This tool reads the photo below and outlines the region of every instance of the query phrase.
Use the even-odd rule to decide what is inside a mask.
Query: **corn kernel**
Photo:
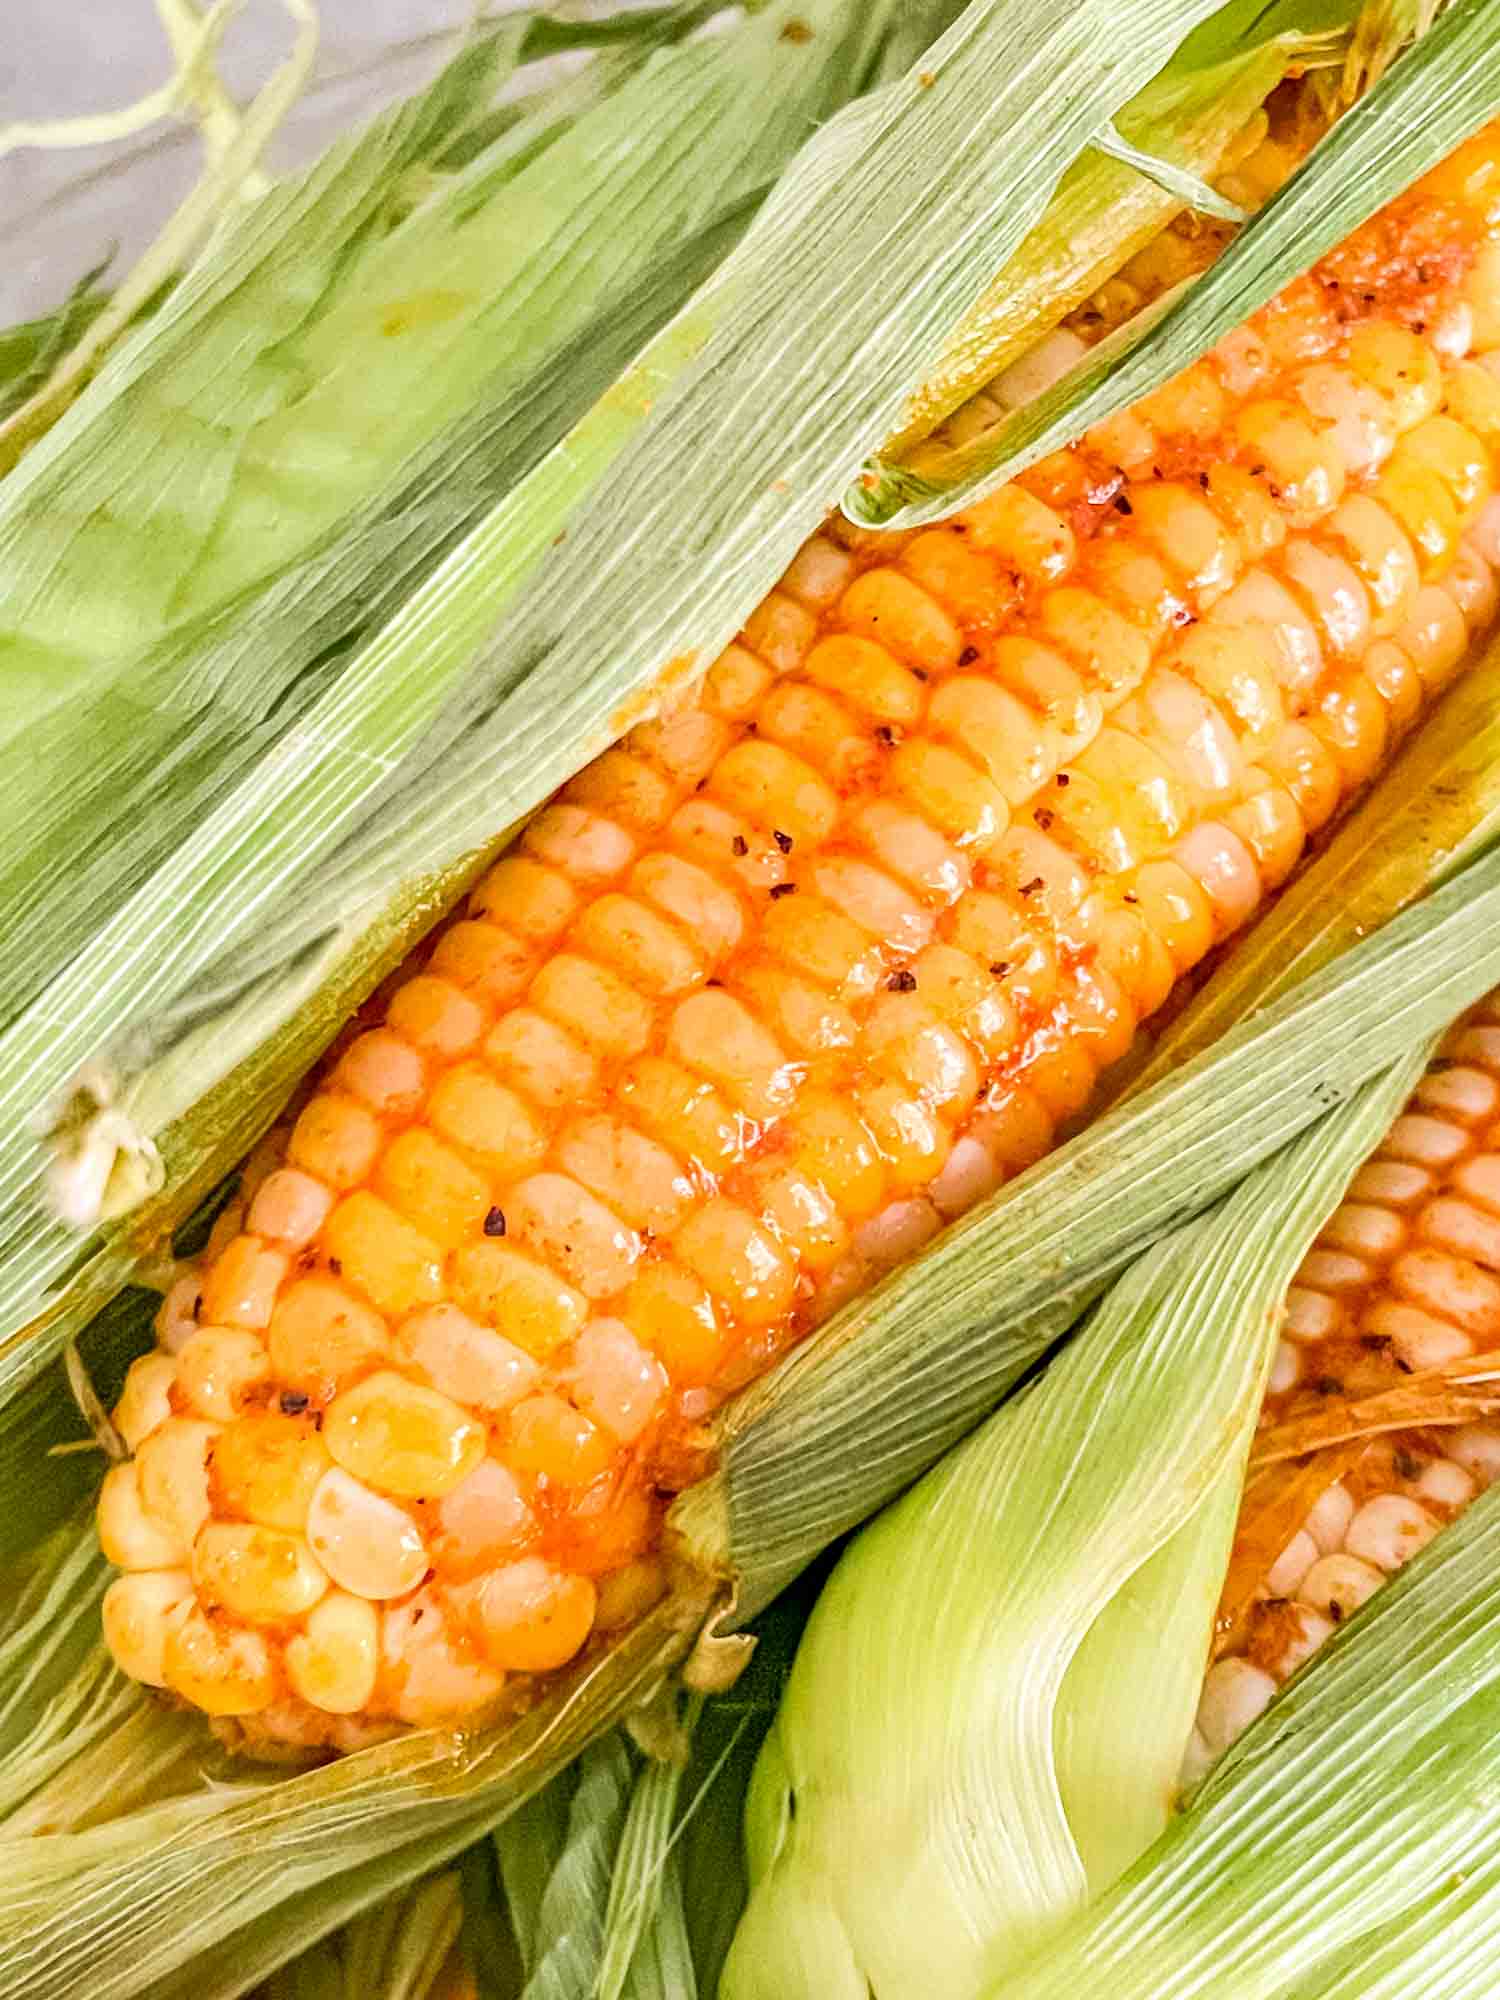
[[[1019,485],[1005,485],[957,517],[967,527],[976,547],[1012,565],[1020,574],[1038,582],[1056,582],[1069,573],[1076,560],[1076,539],[1064,518]]]
[[[341,1284],[327,1277],[310,1277],[289,1285],[279,1300],[266,1337],[275,1377],[288,1387],[320,1401],[335,1393],[341,1381],[383,1359],[390,1352],[385,1322],[371,1307],[352,1297]]]
[[[144,1571],[115,1579],[105,1593],[101,1609],[104,1639],[116,1664],[124,1674],[150,1687],[165,1686],[165,1654],[168,1635],[177,1619],[184,1616],[192,1601],[192,1582],[185,1568]]]
[[[453,1303],[478,1321],[494,1326],[530,1355],[542,1360],[575,1334],[587,1316],[584,1297],[545,1266],[502,1241],[486,1240],[460,1249],[453,1258],[451,1280]]]
[[[431,1242],[448,1249],[478,1232],[490,1205],[489,1190],[485,1181],[427,1130],[417,1126],[396,1137],[382,1156],[375,1184],[379,1193]]]
[[[562,872],[521,854],[510,854],[498,862],[474,888],[468,905],[472,914],[506,926],[528,944],[539,947],[551,944],[569,924],[578,904],[577,893]]]
[[[706,870],[674,854],[658,853],[643,856],[631,873],[629,885],[633,891],[656,905],[686,930],[710,964],[717,964],[742,941],[745,929],[744,908],[738,896]]]
[[[425,1069],[422,1058],[413,1047],[386,1028],[378,1028],[361,1035],[348,1047],[333,1073],[332,1081],[378,1114],[399,1117],[413,1116],[419,1107],[425,1083]],[[303,1161],[310,1171],[317,1171],[310,1161]]]
[[[285,1252],[267,1247],[256,1237],[241,1234],[214,1260],[203,1282],[201,1321],[228,1326],[262,1329],[270,1323],[279,1289],[289,1268]]]
[[[614,972],[570,952],[551,957],[534,980],[529,997],[534,1008],[569,1032],[584,1047],[605,1058],[625,1061],[645,1048],[651,1037],[655,1013],[650,1002]]]
[[[506,1197],[507,1230],[544,1260],[584,1296],[596,1299],[610,1297],[624,1288],[642,1248],[639,1237],[592,1194],[566,1175],[542,1172],[513,1187]]]
[[[112,1466],[102,1482],[97,1509],[97,1528],[103,1553],[116,1566],[128,1571],[153,1571],[171,1567],[185,1560],[190,1543],[172,1525],[147,1514],[140,1491],[138,1462],[128,1461]]]
[[[706,989],[677,1004],[667,1030],[667,1054],[716,1084],[754,1117],[768,1117],[787,1107],[795,1092],[795,1074],[778,1044],[740,1001],[723,989]]]
[[[647,1058],[632,1066],[620,1079],[619,1092],[623,1109],[655,1138],[689,1162],[698,1162],[711,1173],[722,1172],[740,1157],[745,1141],[740,1121],[713,1086],[676,1063],[659,1058]]]
[[[333,1196],[322,1182],[295,1168],[278,1168],[267,1176],[255,1194],[246,1219],[251,1231],[274,1245],[286,1249],[300,1249],[314,1241],[332,1205]]]
[[[523,1350],[488,1327],[469,1318],[454,1305],[442,1304],[424,1309],[403,1322],[396,1334],[401,1350],[438,1391],[463,1406],[486,1412],[502,1411],[530,1389],[537,1375],[537,1364]]]
[[[201,1608],[195,1607],[167,1630],[162,1663],[162,1676],[165,1684],[208,1715],[229,1716],[253,1714],[270,1706],[275,1694],[275,1678],[269,1646],[261,1634],[211,1621]]]
[[[389,1027],[420,1052],[440,1060],[451,1060],[472,1050],[487,1024],[483,1009],[470,996],[448,980],[427,974],[407,979],[394,991],[386,1013]]]
[[[839,614],[850,631],[890,649],[899,658],[928,670],[949,668],[956,664],[962,645],[962,635],[947,611],[916,583],[896,570],[883,566],[866,571],[849,586],[840,602]]]
[[[428,1116],[434,1129],[496,1180],[508,1181],[539,1165],[546,1152],[546,1134],[542,1124],[520,1096],[499,1082],[478,1063],[463,1063],[446,1072],[436,1085],[429,1103]]]
[[[628,750],[618,746],[595,759],[567,785],[565,798],[605,814],[637,833],[653,832],[664,823],[677,801],[677,788],[661,771]]]
[[[572,940],[581,950],[602,960],[647,993],[667,995],[684,992],[700,982],[705,968],[690,942],[645,904],[631,896],[612,892],[595,900],[584,913],[574,931]]]
[[[484,1458],[460,1485],[438,1502],[432,1513],[437,1526],[431,1538],[432,1554],[447,1578],[472,1577],[520,1552],[538,1533],[537,1519],[522,1494],[514,1471],[493,1457]]]
[[[338,1190],[354,1187],[366,1178],[373,1167],[379,1148],[382,1127],[369,1109],[349,1098],[320,1093],[304,1108],[295,1125],[289,1147],[289,1159],[317,1181]]]
[[[359,1597],[375,1600],[404,1596],[421,1582],[428,1569],[428,1555],[420,1533],[409,1515],[392,1501],[372,1491],[340,1467],[333,1466],[323,1475],[312,1497],[307,1524],[307,1540],[318,1562],[337,1585]]]
[[[563,1488],[581,1488],[608,1470],[615,1452],[611,1440],[570,1402],[555,1394],[546,1392],[525,1399],[511,1410],[504,1452],[505,1462],[523,1477],[547,1481]]]
[[[244,1328],[204,1326],[185,1344],[177,1360],[177,1383],[194,1414],[227,1423],[237,1416],[248,1396],[271,1379],[271,1361],[263,1340],[256,1334]]]
[[[237,1418],[215,1439],[211,1462],[211,1489],[220,1512],[298,1535],[305,1529],[312,1493],[332,1462],[320,1435],[310,1418],[266,1411]]]
[[[778,745],[747,738],[722,758],[708,782],[710,795],[759,826],[783,831],[798,843],[809,845],[827,840],[838,818],[838,797],[809,765]]]
[[[367,1707],[374,1693],[379,1661],[379,1618],[371,1603],[342,1591],[333,1591],[310,1611],[302,1631],[287,1643],[286,1667],[293,1690],[304,1700],[327,1713],[354,1714]]]
[[[470,1617],[487,1656],[495,1665],[509,1671],[545,1672],[563,1665],[579,1651],[593,1628],[596,1592],[590,1579],[560,1570],[536,1557],[526,1557],[491,1573],[477,1587]]]
[[[462,921],[445,930],[436,943],[431,960],[431,970],[457,987],[468,991],[494,1009],[518,1000],[535,971],[535,954],[531,947],[502,928],[498,922]]]
[[[171,1415],[170,1392],[176,1377],[176,1365],[172,1355],[158,1350],[138,1357],[130,1366],[112,1419],[129,1451],[137,1450],[141,1442]]]
[[[556,1145],[557,1163],[635,1228],[661,1233],[669,1231],[692,1201],[695,1186],[671,1152],[620,1119],[603,1115],[582,1118],[565,1128]]]
[[[335,1399],[326,1413],[322,1436],[330,1454],[343,1469],[374,1489],[402,1497],[431,1500],[453,1490],[474,1468],[484,1454],[485,1431],[451,1398],[387,1370],[371,1375]]]
[[[689,1388],[712,1380],[724,1358],[728,1345],[707,1289],[690,1273],[663,1260],[655,1260],[637,1270],[622,1309],[623,1317],[642,1341],[661,1360],[674,1383]]]
[[[634,837],[610,818],[575,805],[561,802],[546,807],[529,823],[521,843],[528,852],[545,863],[560,869],[576,882],[601,882],[618,874],[631,863],[637,844]]]
[[[545,1109],[580,1103],[598,1094],[598,1067],[591,1052],[561,1026],[530,1007],[520,1007],[503,1016],[484,1043],[485,1060],[509,1079],[535,1104]]]
[[[362,1191],[346,1196],[333,1211],[324,1230],[323,1247],[330,1263],[350,1286],[365,1295],[381,1314],[399,1314],[436,1300],[442,1292],[442,1256],[438,1245],[371,1192]]]
[[[871,640],[845,634],[825,638],[812,649],[803,666],[808,679],[838,695],[875,722],[905,727],[918,721],[924,700],[920,681],[884,647]]]
[[[208,1460],[222,1427],[216,1423],[173,1416],[144,1440],[134,1462],[139,1475],[139,1495],[148,1519],[166,1532],[180,1549],[189,1548],[210,1513]]]
[[[210,1522],[201,1529],[193,1548],[192,1573],[200,1602],[209,1612],[219,1607],[253,1623],[278,1623],[303,1615],[321,1598],[328,1588],[328,1579],[299,1535],[255,1524]]]

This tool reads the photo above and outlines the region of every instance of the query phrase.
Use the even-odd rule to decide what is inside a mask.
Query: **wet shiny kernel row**
[[[1278,1687],[1401,1566],[1500,1474],[1500,1416],[1487,1417],[1482,1368],[1474,1397],[1464,1390],[1465,1362],[1500,1350],[1500,997],[1497,992],[1453,1029],[1408,1104],[1308,1253],[1287,1298],[1282,1338],[1262,1419],[1261,1450],[1282,1439],[1288,1455],[1270,1458],[1249,1485],[1220,1622],[1220,1650],[1205,1682],[1188,1769],[1203,1770],[1263,1710]]]
[[[834,525],[808,543],[693,696],[641,727],[574,779],[343,1038],[254,1161],[202,1260],[164,1303],[158,1350],[133,1369],[118,1419],[133,1457],[110,1475],[100,1513],[106,1549],[123,1570],[105,1614],[121,1665],[266,1741],[348,1746],[391,1727],[452,1719],[510,1697],[646,1606],[664,1585],[655,1549],[663,1495],[703,1469],[702,1418],[836,1306],[1045,1149],[1181,976],[1241,925],[1459,664],[1494,609],[1500,544],[1500,261],[1496,144],[1487,136],[1162,392],[939,529],[884,539]]]

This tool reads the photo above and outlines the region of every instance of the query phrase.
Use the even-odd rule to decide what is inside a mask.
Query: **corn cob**
[[[1342,1621],[1500,1474],[1500,1141],[1500,993],[1492,993],[1451,1032],[1381,1147],[1359,1174],[1304,1261],[1289,1294],[1218,1623],[1215,1660],[1206,1678],[1187,1768],[1191,1777],[1206,1769]]]
[[[107,1638],[125,1671],[204,1709],[245,1742],[341,1747],[512,1701],[665,1588],[656,1542],[664,1496],[703,1470],[703,1418],[831,1310],[1044,1150],[1181,977],[1244,922],[1461,660],[1495,606],[1500,544],[1500,133],[1464,150],[1168,388],[939,529],[893,539],[831,525],[807,545],[694,695],[637,729],[573,781],[349,1030],[248,1168],[198,1267],[172,1288],[115,1417],[132,1457],[108,1473],[99,1513],[105,1551],[126,1572],[106,1598]]]

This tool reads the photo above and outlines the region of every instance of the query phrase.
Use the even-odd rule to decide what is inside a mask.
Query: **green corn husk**
[[[819,1599],[750,1794],[747,1831],[753,1891],[721,1988],[723,2000],[930,1993],[938,2000],[972,2000],[1091,1895],[1108,1886],[1164,1826],[1192,1724],[1284,1292],[1306,1247],[1420,1075],[1426,1051],[1401,1063],[1252,1174],[1213,1212],[1162,1240],[1125,1275],[1042,1379],[988,1422],[854,1542]]]
[[[1220,1762],[1188,1809],[1119,1883],[1066,1927],[1044,1952],[989,1988],[985,2000],[1184,2000],[1210,1990],[1224,2000],[1399,2000],[1418,1993],[1454,2000],[1489,1990],[1500,1907],[1500,1828],[1492,1807],[1500,1756],[1500,1497],[1492,1488],[1385,1585],[1354,1618],[1338,1630]]]
[[[255,2000],[439,2000],[439,1988],[459,1934],[462,1917],[462,1896],[458,1872],[448,1871],[429,1878],[380,1905],[275,1974],[258,1993]]]

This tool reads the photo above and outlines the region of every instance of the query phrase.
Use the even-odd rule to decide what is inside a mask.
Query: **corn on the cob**
[[[849,1295],[1046,1148],[1181,975],[1242,924],[1459,661],[1494,609],[1500,546],[1500,134],[1477,140],[1170,387],[940,529],[895,539],[831,527],[809,542],[692,699],[638,729],[574,780],[337,1046],[286,1124],[257,1151],[197,1270],[173,1289],[119,1407],[131,1459],[108,1476],[100,1532],[126,1576],[111,1589],[105,1624],[121,1665],[236,1725],[247,1738],[342,1746],[514,1697],[663,1589],[654,1540],[663,1495],[701,1469],[701,1418]]]
[[[1491,995],[1452,1031],[1384,1143],[1360,1173],[1306,1257],[1289,1295],[1219,1621],[1215,1660],[1207,1676],[1187,1768],[1193,1776],[1210,1765],[1341,1622],[1500,1473],[1500,1396],[1495,1389],[1500,1318],[1500,999]]]

